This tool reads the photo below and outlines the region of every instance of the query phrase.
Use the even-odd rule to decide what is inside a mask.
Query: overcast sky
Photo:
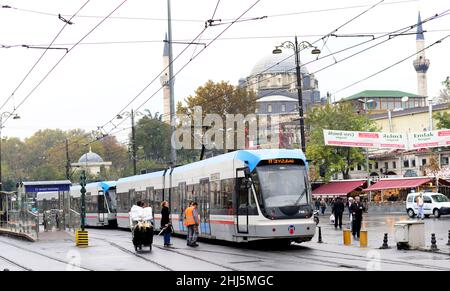
[[[28,137],[41,128],[49,128],[94,130],[108,121],[162,71],[163,36],[167,30],[167,18],[166,0],[128,0],[123,6],[78,46],[71,51],[43,83],[17,110],[21,120],[8,120],[2,133],[6,136]],[[239,78],[248,76],[258,60],[271,53],[274,46],[296,34],[303,40],[314,42],[379,1],[375,0],[320,0],[310,1],[288,0],[261,0],[245,17],[269,16],[265,19],[236,23],[187,66],[176,78],[175,89],[176,100],[183,100],[208,80],[218,81],[225,80],[237,85]],[[332,97],[339,99],[367,89],[390,89],[417,93],[417,81],[411,58],[387,71],[359,84],[342,91],[338,90],[395,63],[415,52],[415,34],[395,38],[381,45],[333,66],[316,74],[322,96],[340,91]],[[87,0],[1,0],[0,5],[10,5],[12,9],[0,8],[0,44],[6,46],[27,44],[47,46],[65,24],[56,16],[61,13],[67,19],[84,4]],[[450,9],[449,0],[394,1],[385,0],[385,5],[380,5],[339,30],[337,34],[387,33],[416,23],[419,9],[423,19]],[[204,21],[211,18],[217,4],[217,0],[172,0],[173,40],[192,40],[204,27]],[[4,103],[44,51],[20,47],[0,48],[0,106]],[[77,17],[65,28],[53,47],[68,48],[78,41],[107,14],[120,4],[123,0],[91,0],[79,15],[100,17]],[[438,95],[442,87],[441,83],[450,73],[450,37],[443,42],[431,48],[426,53],[431,62],[428,78],[429,95]],[[12,111],[30,92],[59,59],[65,54],[65,50],[49,50],[41,62],[0,112]],[[214,19],[235,19],[253,4],[256,0],[221,0]],[[425,38],[428,45],[450,34],[450,15],[425,23]],[[330,37],[325,48],[322,41],[317,42],[324,55],[370,39],[356,38]],[[313,72],[342,59],[373,43],[308,65],[307,70]],[[191,46],[173,65],[176,73],[202,46]],[[137,108],[160,88],[159,78],[129,108]],[[156,112],[162,112],[162,91],[141,108]],[[207,43],[225,29],[225,25],[208,27],[200,41]],[[301,57],[304,63],[315,59],[309,52],[303,51]],[[174,44],[174,56],[178,55],[187,45]],[[125,141],[129,132],[125,130],[118,134],[119,141]],[[128,128],[129,120],[120,127]]]

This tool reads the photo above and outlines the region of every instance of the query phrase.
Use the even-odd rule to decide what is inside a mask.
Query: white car
[[[427,192],[421,192],[423,193],[411,193],[407,195],[406,209],[408,216],[412,218],[418,214],[418,207],[416,202],[416,198],[421,194],[424,200],[424,213],[425,217],[429,217],[430,215],[434,215],[437,219],[442,215],[446,215],[450,214],[450,200],[444,195],[439,193]]]

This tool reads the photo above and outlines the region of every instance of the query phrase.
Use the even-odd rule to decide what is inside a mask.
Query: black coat
[[[161,228],[164,228],[166,224],[169,224],[170,222],[170,211],[168,207],[163,207],[161,211]]]
[[[361,202],[357,203],[355,202],[351,204],[350,211],[352,213],[353,219],[358,221],[362,221],[363,213],[365,210],[365,208]]]
[[[333,206],[333,213],[336,214],[342,214],[344,212],[345,206],[343,202],[341,201],[336,201]]]

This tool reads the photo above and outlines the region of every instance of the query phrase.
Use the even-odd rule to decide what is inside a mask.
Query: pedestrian
[[[316,210],[319,211],[320,209],[320,204],[321,200],[319,197],[317,200],[316,198],[315,204]]]
[[[139,221],[143,219],[144,214],[143,207],[143,202],[139,200],[139,201],[136,202],[136,205],[133,205],[130,211],[130,217],[133,222]]]
[[[325,211],[327,207],[326,203],[324,199],[322,199],[320,203],[321,211],[322,215],[326,214],[325,213]]]
[[[161,204],[162,208],[161,213],[161,227],[164,238],[164,247],[168,247],[172,246],[171,242],[172,224],[170,219],[170,215],[169,202],[164,200]]]
[[[362,223],[363,215],[365,208],[362,204],[358,195],[356,198],[355,196],[355,202],[353,203],[352,204],[350,209],[352,214],[352,233],[355,240],[359,240],[360,236],[360,232]]]
[[[336,230],[339,224],[339,228],[342,229],[342,222],[343,214],[345,207],[344,202],[343,204],[342,198],[338,197],[333,205],[333,213],[335,217],[335,223],[334,221],[335,228]]]
[[[416,203],[418,207],[418,219],[424,220],[424,200],[421,192],[418,197],[417,195],[416,202]]]
[[[184,217],[185,216],[184,224],[188,229],[187,241],[187,245],[193,247],[197,247],[198,245],[196,242],[198,234],[198,230],[199,220],[197,206],[198,206],[197,202],[193,202],[185,211]]]

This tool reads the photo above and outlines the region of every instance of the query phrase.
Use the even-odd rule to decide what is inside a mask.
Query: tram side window
[[[214,214],[225,215],[234,215],[233,199],[234,185],[235,187],[234,179],[227,179],[221,181],[220,189],[219,193],[220,193],[218,201],[214,210]]]
[[[178,187],[175,187],[171,189],[171,193],[170,202],[171,213],[174,214],[178,213],[179,209],[180,199],[180,192]]]
[[[210,200],[211,210],[211,214],[219,214],[217,215],[224,214],[219,212],[221,212],[220,197],[221,196],[220,189],[220,181],[211,181],[210,184]]]
[[[185,203],[187,204],[192,201],[194,200],[194,185],[188,185],[187,188],[186,198],[186,202]],[[187,207],[187,205],[185,205],[182,207]]]
[[[157,189],[159,190],[155,190],[155,206],[154,213],[160,213],[161,211],[161,205],[163,194],[163,190],[161,189]]]
[[[126,193],[120,193],[117,195],[118,201],[118,212],[123,213],[127,213],[130,211],[129,200],[129,193],[125,192]]]

